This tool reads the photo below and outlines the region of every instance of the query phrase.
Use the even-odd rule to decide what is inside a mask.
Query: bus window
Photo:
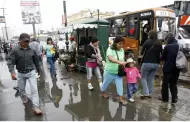
[[[122,27],[123,19],[115,19],[110,21],[109,32],[109,36],[116,36],[124,34],[123,33]]]
[[[131,37],[136,38],[137,36],[137,17],[129,17],[129,27],[128,36]]]

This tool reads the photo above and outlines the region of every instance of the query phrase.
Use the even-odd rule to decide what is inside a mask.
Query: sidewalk
[[[69,75],[73,76],[69,78],[65,76],[66,72],[61,71],[59,64],[56,63],[57,73],[57,81],[52,81],[50,77],[48,68],[44,60],[45,77],[45,81],[41,81],[39,88],[40,100],[41,105],[43,110],[45,114],[42,116],[35,116],[31,111],[30,106],[24,107],[21,102],[20,98],[15,98],[14,96],[15,92],[12,88],[14,85],[7,68],[6,64],[3,60],[0,64],[0,68],[4,70],[1,73],[0,71],[2,83],[5,87],[0,90],[0,121],[22,121],[26,120],[35,121],[75,121],[79,120],[96,121],[123,121],[121,120],[130,121],[162,121],[166,120],[169,121],[185,121],[190,120],[190,90],[184,87],[179,86],[179,101],[174,107],[169,103],[163,103],[157,99],[160,94],[160,88],[156,87],[153,94],[153,98],[149,100],[140,100],[139,94],[135,97],[136,103],[130,103],[126,106],[122,106],[116,101],[114,101],[115,97],[115,87],[113,84],[108,90],[111,94],[112,98],[108,99],[108,100],[101,98],[98,83],[94,77],[92,85],[93,84],[95,91],[91,92],[87,90],[86,74],[76,72]],[[126,86],[123,87],[126,88]]]

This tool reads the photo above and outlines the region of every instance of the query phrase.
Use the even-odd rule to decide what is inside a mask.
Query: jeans
[[[177,92],[178,94],[177,83],[179,75],[179,72],[175,72],[177,73],[162,73],[164,74],[162,86],[161,93],[162,93],[162,97],[163,101],[168,101],[169,99],[169,88],[171,93],[172,99],[173,100],[178,99]]]
[[[102,92],[105,92],[110,84],[114,81],[115,81],[117,92],[119,96],[123,96],[123,77],[118,76],[117,74],[113,74],[106,71],[104,71],[104,78],[103,83],[101,89]]]
[[[141,68],[141,72],[142,76],[141,81],[143,89],[143,94],[146,95],[151,95],[153,90],[154,84],[154,78],[157,71],[159,67],[159,64],[153,63],[143,63]]]
[[[86,66],[87,72],[87,80],[91,80],[92,76],[93,69],[98,79],[99,80],[103,79],[102,78],[101,74],[100,69],[98,66],[95,68],[91,68]]]
[[[137,92],[138,88],[138,84],[136,83],[127,83],[127,95],[128,99],[132,98],[133,94]]]
[[[47,57],[47,62],[49,63],[50,67],[50,71],[51,75],[54,75],[55,73],[55,66],[54,61],[52,57]]]
[[[25,92],[26,81],[28,80],[29,84],[30,84],[31,94],[31,100],[34,108],[35,107],[39,107],[39,96],[37,87],[37,83],[36,74],[35,70],[32,71],[28,73],[18,73],[18,79],[17,79],[19,90],[20,88],[20,90],[21,95],[22,93],[21,98],[23,101],[24,99],[23,95],[27,94]]]

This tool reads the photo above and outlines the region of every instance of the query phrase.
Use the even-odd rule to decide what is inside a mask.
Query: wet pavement
[[[77,72],[67,74],[65,70],[61,69],[60,65],[56,63],[57,73],[57,79],[52,80],[49,73],[48,66],[44,59],[45,81],[42,77],[39,86],[39,91],[41,108],[45,111],[43,116],[36,116],[32,113],[30,103],[25,108],[22,104],[20,98],[15,98],[15,92],[12,88],[16,85],[16,82],[11,79],[5,60],[3,60],[4,55],[0,55],[0,78],[2,83],[0,85],[0,120],[3,121],[19,120],[17,121],[29,120],[36,121],[40,120],[49,121],[57,121],[55,120],[64,121],[75,121],[79,120],[100,121],[120,121],[124,120],[149,121],[165,121],[190,120],[190,90],[182,86],[179,86],[179,101],[176,105],[172,105],[169,103],[163,103],[157,99],[160,94],[160,88],[156,86],[153,94],[153,98],[148,100],[140,100],[138,93],[135,98],[135,103],[129,103],[125,106],[120,105],[117,101],[117,97],[115,87],[114,85],[111,85],[108,90],[111,98],[107,100],[102,98],[101,99],[99,87],[96,79],[94,78],[92,83],[95,89],[94,91],[88,91],[85,73]],[[27,90],[28,96],[30,97],[30,92],[31,91]],[[28,90],[28,83],[27,88]]]

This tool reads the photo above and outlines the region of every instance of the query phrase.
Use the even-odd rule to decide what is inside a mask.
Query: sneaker
[[[42,110],[36,107],[34,107],[33,110],[34,114],[38,115],[42,115],[43,114]]]
[[[132,98],[130,98],[129,101],[133,103],[135,100]]]
[[[100,90],[102,86],[102,82],[99,83],[100,88]]]
[[[93,90],[93,87],[91,83],[88,83],[88,88],[89,90]]]

